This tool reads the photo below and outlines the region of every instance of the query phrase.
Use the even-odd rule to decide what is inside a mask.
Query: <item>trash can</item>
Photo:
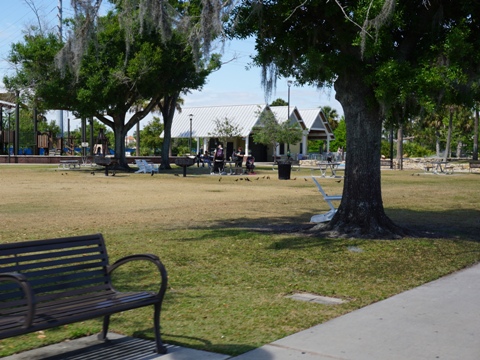
[[[278,166],[278,176],[279,180],[288,180],[290,179],[291,169],[291,164],[289,163],[279,163]]]

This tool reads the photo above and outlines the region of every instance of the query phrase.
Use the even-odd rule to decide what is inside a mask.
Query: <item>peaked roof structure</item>
[[[220,106],[204,107],[185,108],[179,113],[177,112],[174,117],[171,130],[171,138],[190,138],[190,119],[192,128],[192,138],[206,138],[211,137],[211,134],[215,132],[215,120],[222,120],[227,119],[234,124],[238,125],[241,130],[240,137],[248,137],[252,130],[259,120],[261,114],[268,106],[264,104],[257,104],[253,105]],[[162,132],[161,137],[164,137]]]
[[[260,119],[261,115],[264,111],[271,111],[279,123],[289,120],[292,122],[297,121],[303,129],[308,129],[308,139],[323,140],[333,140],[334,136],[329,124],[320,108],[300,110],[295,107],[291,108],[290,115],[288,106],[276,106],[270,107],[264,104],[256,104],[252,105],[215,106],[205,107],[184,108],[181,112],[176,112],[172,123],[171,134],[172,138],[190,138],[190,125],[192,138],[210,138],[216,129],[215,120],[222,120],[227,119],[241,129],[240,136],[247,137],[252,133],[252,129],[257,125]],[[164,137],[163,132],[160,137]]]
[[[321,109],[317,108],[313,109],[301,109],[300,113],[306,127],[309,131],[308,138],[318,140],[333,140],[334,138],[333,132],[326,118]]]
[[[283,123],[284,122],[288,119],[292,122],[297,121],[295,122],[299,123],[302,129],[306,129],[307,128],[302,117],[300,112],[299,111],[296,107],[292,108],[290,114],[288,113],[289,111],[289,106],[271,106],[270,109],[279,123]]]

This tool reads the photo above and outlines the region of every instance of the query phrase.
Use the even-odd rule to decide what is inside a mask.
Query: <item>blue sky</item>
[[[250,61],[250,57],[254,52],[254,39],[235,41],[225,44],[223,58],[226,63],[220,70],[210,75],[202,91],[196,91],[184,96],[184,107],[227,105],[260,104],[270,102],[278,98],[288,100],[288,92],[287,79],[278,80],[276,90],[269,99],[265,99],[265,95],[261,83],[261,72],[259,68],[246,69]],[[24,0],[2,0],[2,14],[0,21],[0,91],[4,91],[2,79],[11,69],[10,65],[4,60],[7,56],[12,43],[22,41],[23,37],[23,32],[28,25],[37,24],[37,20],[34,12]],[[300,87],[293,84],[290,89],[290,104],[300,109],[316,108],[320,106],[329,106],[337,110],[338,114],[343,115],[343,110],[340,104],[336,101],[333,89],[323,89],[319,90],[314,87]],[[59,0],[31,0],[37,8],[45,28],[57,31],[58,21],[57,17]],[[63,11],[64,17],[70,17],[74,14],[70,7],[70,0],[63,0]]]

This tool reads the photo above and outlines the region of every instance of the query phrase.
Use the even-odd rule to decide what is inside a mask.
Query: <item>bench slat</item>
[[[99,250],[97,246],[88,248],[82,246],[81,248],[77,248],[59,249],[59,251],[45,250],[42,249],[43,252],[38,252],[33,255],[29,252],[24,253],[20,252],[13,253],[13,256],[5,256],[10,254],[6,251],[2,251],[2,254],[0,258],[0,265],[14,264],[20,262],[26,262],[37,261],[42,259],[46,259],[60,257],[70,257],[76,255],[82,255],[94,253],[99,253]],[[29,255],[22,255],[27,254]]]

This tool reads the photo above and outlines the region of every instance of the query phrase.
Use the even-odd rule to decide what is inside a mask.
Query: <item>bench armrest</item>
[[[163,296],[166,290],[168,281],[168,275],[166,270],[164,266],[160,260],[158,256],[151,254],[137,254],[135,255],[130,255],[122,258],[116,261],[111,265],[107,266],[107,272],[109,275],[116,269],[122,265],[132,261],[147,261],[151,262],[156,266],[159,271],[161,279],[161,285],[157,295],[158,296],[163,298]]]
[[[23,274],[17,273],[12,272],[10,273],[0,273],[0,282],[12,282],[17,283],[22,290],[25,296],[27,308],[27,312],[23,326],[24,328],[28,328],[32,325],[35,314],[35,305],[36,303],[34,294],[29,283],[27,279]]]

